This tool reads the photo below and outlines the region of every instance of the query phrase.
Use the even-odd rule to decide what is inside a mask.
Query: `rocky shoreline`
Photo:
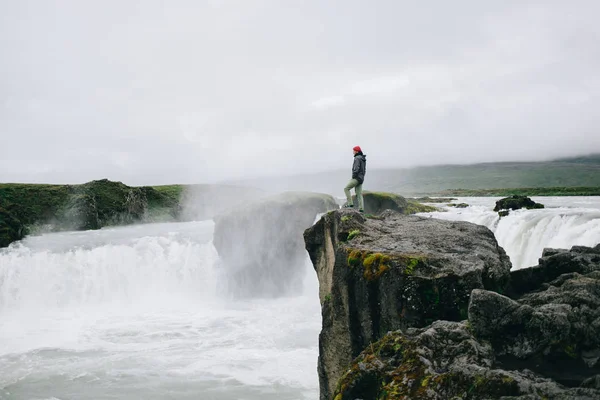
[[[323,325],[319,340],[319,362],[320,398],[324,400],[365,399],[518,399],[600,399],[600,244],[594,248],[576,247],[570,250],[546,250],[537,267],[512,271],[508,257],[487,228],[464,222],[443,221],[387,211],[377,218],[367,218],[353,211],[340,210],[328,213],[304,234],[305,243],[319,280]]]

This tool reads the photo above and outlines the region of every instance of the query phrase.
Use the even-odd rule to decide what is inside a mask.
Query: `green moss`
[[[389,269],[391,260],[390,256],[379,253],[372,253],[363,258],[363,262],[364,272],[363,274],[364,278],[370,281],[377,279]]]
[[[343,222],[345,222],[351,219],[351,216],[347,215],[346,215],[342,217],[341,220]]]
[[[328,293],[325,297],[325,302],[327,302],[331,301],[331,293]]]
[[[356,229],[350,232],[347,238],[347,241],[349,241],[351,240],[360,234],[360,230]]]
[[[360,265],[362,261],[363,252],[359,250],[351,249],[349,249],[349,254],[347,263],[349,267],[352,267]]]
[[[163,185],[159,186],[153,186],[151,187],[159,193],[168,197],[174,201],[180,201],[182,195],[185,188],[185,185]]]
[[[435,207],[423,204],[420,203],[414,200],[408,199],[407,202],[408,203],[406,208],[404,211],[405,214],[409,215],[418,213],[422,213],[439,211],[440,210]]]
[[[416,258],[410,258],[406,265],[405,272],[408,275],[412,275],[415,267],[417,266],[420,260]]]
[[[572,345],[571,344],[564,346],[563,351],[564,349],[564,353],[568,355],[571,358],[576,359],[578,358],[578,354],[576,345]]]
[[[415,254],[404,254],[399,257],[405,264],[405,268],[404,273],[408,275],[412,275],[415,269],[419,264],[423,264],[427,261],[427,257],[423,255]]]
[[[386,335],[379,341],[368,346],[352,363],[338,382],[334,395],[334,399],[370,398],[391,400],[396,399],[430,399],[432,393],[449,398],[477,399],[482,398],[498,398],[504,396],[515,396],[521,393],[514,379],[507,375],[498,374],[490,375],[486,371],[470,376],[460,372],[433,372],[423,360],[415,342],[404,337],[399,330]]]

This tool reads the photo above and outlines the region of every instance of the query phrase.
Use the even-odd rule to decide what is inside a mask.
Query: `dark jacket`
[[[354,160],[352,170],[352,179],[356,179],[359,183],[359,184],[363,184],[366,172],[366,156],[362,152],[358,152],[354,157]]]

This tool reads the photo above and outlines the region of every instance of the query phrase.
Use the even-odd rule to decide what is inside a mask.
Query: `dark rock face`
[[[232,290],[240,296],[258,295],[263,296],[276,296],[301,288],[301,280],[306,260],[302,232],[313,224],[317,215],[339,207],[332,196],[320,194],[290,192],[256,201],[215,217],[214,244],[224,264]]]
[[[320,353],[318,366],[322,399],[330,399],[338,381],[351,361],[372,342],[380,340],[388,331],[413,327],[423,327],[439,319],[460,321],[466,319],[470,293],[474,289],[487,289],[503,291],[509,280],[510,262],[503,249],[499,247],[491,231],[485,227],[464,222],[445,221],[415,216],[406,216],[386,210],[379,218],[369,219],[354,211],[341,210],[327,214],[304,234],[306,246],[318,276],[323,319],[323,327],[319,340]]]
[[[382,192],[363,192],[365,210],[365,214],[380,215],[383,211],[388,210],[396,211],[402,213],[406,213],[405,211],[408,207],[408,201],[403,197],[397,194]],[[353,196],[353,201],[356,207],[358,203],[355,196]]]
[[[421,329],[412,328],[405,331],[390,332],[379,341],[369,346],[349,365],[331,398],[337,400],[372,399],[524,399],[598,399],[600,394],[596,377],[588,380],[584,386],[576,388],[567,388],[549,379],[541,377],[529,371],[510,371],[495,368],[495,356],[493,348],[488,344],[477,339],[472,333],[467,322],[436,321],[431,326]]]
[[[554,280],[564,274],[575,272],[581,274],[585,274],[600,269],[600,244],[592,248],[581,246],[573,246],[570,250],[558,249],[544,249],[542,256],[539,260],[539,266],[511,271],[511,276],[508,294],[511,297],[519,297],[525,293],[540,289],[546,284]]]
[[[11,243],[18,240],[22,239],[24,234],[24,228],[20,221],[16,218],[13,214],[1,207],[0,208],[0,247],[6,247]]]
[[[537,203],[530,199],[529,197],[517,195],[510,196],[497,201],[495,206],[494,211],[507,210],[517,210],[522,208],[531,209],[535,209],[544,208],[544,204]]]
[[[508,368],[527,368],[569,386],[579,386],[585,379],[600,373],[600,265],[598,270],[584,275],[576,273],[564,274],[549,284],[545,290],[524,295],[518,302],[493,292],[478,290],[473,291],[469,308],[469,319],[476,336],[491,343],[496,353]]]

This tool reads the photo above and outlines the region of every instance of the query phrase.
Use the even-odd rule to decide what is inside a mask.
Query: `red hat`
[[[356,146],[352,149],[355,151],[360,152],[362,151],[360,146]]]

